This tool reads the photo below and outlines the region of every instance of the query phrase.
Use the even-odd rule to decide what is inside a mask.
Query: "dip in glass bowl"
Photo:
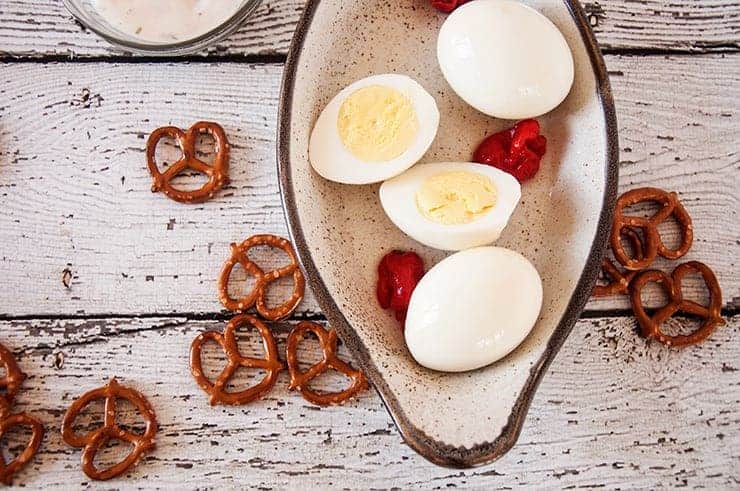
[[[150,55],[183,55],[198,51],[215,43],[235,31],[255,10],[262,0],[64,0],[65,6],[81,23],[114,45],[132,52]]]

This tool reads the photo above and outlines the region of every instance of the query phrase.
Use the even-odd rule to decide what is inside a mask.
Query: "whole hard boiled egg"
[[[442,250],[459,250],[490,244],[497,240],[507,224],[521,197],[520,183],[511,175],[493,167],[474,163],[451,162],[443,163],[420,164],[400,175],[383,183],[380,189],[380,202],[390,220],[405,233],[422,244]]]
[[[559,105],[569,93],[574,80],[574,63],[571,51],[563,35],[551,21],[539,12],[517,1],[505,0],[476,0],[460,6],[445,21],[438,36],[437,53],[440,67],[451,88],[466,102],[485,114],[502,119],[524,119],[537,117],[550,111]]]
[[[405,337],[409,351],[418,363],[430,369],[448,372],[462,372],[486,366],[504,357],[518,346],[528,335],[537,321],[542,304],[543,294],[541,279],[533,265],[523,256],[515,251],[498,247],[480,247],[456,253],[437,264],[419,282],[411,297],[405,327]]]
[[[309,160],[316,172],[328,180],[348,184],[368,184],[382,181],[401,173],[419,161],[429,148],[435,138],[439,124],[440,115],[434,98],[419,84],[407,76],[396,74],[384,74],[369,77],[355,82],[337,94],[322,111],[313,129],[309,143]]]

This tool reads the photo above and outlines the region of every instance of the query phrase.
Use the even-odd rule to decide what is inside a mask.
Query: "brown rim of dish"
[[[514,405],[502,432],[494,441],[477,444],[471,447],[458,447],[433,439],[410,422],[370,358],[367,348],[351,326],[329,293],[315,265],[304,235],[295,206],[295,198],[290,179],[290,137],[292,98],[296,72],[305,39],[314,15],[321,0],[309,0],[295,32],[284,69],[278,114],[277,147],[277,161],[280,190],[289,231],[308,282],[328,320],[346,344],[360,367],[379,391],[381,397],[404,439],[414,450],[435,464],[457,468],[467,468],[489,463],[505,454],[516,443],[533,396],[544,374],[579,318],[590,296],[597,279],[611,228],[618,187],[618,172],[619,152],[616,113],[605,63],[584,11],[576,0],[563,0],[579,30],[590,59],[597,83],[596,88],[606,122],[605,138],[607,147],[607,159],[604,170],[605,180],[605,194],[596,233],[587,261],[575,290],[558,325],[548,341],[545,351],[530,370],[530,375]]]

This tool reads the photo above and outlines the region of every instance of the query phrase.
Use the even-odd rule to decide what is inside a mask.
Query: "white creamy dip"
[[[101,16],[114,27],[123,32],[147,42],[172,42],[183,41],[200,36],[215,28],[234,15],[244,0],[93,0],[94,7]]]

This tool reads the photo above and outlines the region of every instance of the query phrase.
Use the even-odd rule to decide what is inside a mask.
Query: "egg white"
[[[430,147],[436,136],[439,124],[440,116],[436,101],[422,86],[408,76],[396,74],[383,74],[371,76],[355,82],[338,93],[329,103],[321,113],[313,129],[309,143],[309,160],[316,173],[329,180],[346,184],[368,184],[382,181],[402,173],[420,160]],[[391,160],[382,162],[366,162],[358,159],[345,147],[340,138],[337,123],[341,106],[347,98],[359,89],[375,85],[389,87],[401,93],[411,101],[419,124],[419,130],[411,146],[399,156]]]
[[[511,175],[491,166],[474,163],[451,162],[441,163],[420,164],[400,175],[383,183],[379,191],[380,201],[385,212],[392,222],[405,233],[420,243],[437,249],[448,250],[460,250],[490,244],[498,239],[519,202],[521,195],[521,187],[518,181]],[[497,196],[495,206],[484,215],[469,223],[448,225],[436,222],[424,216],[417,204],[417,192],[428,178],[440,173],[450,171],[463,171],[481,174],[491,179],[496,188]]]
[[[559,105],[569,93],[574,80],[574,63],[571,51],[562,33],[548,18],[532,8],[517,1],[505,0],[477,0],[463,5],[448,16],[439,32],[437,46],[438,61],[444,76],[454,91],[469,104],[485,114],[502,119],[521,119],[537,117],[550,111]]]
[[[523,256],[515,251],[498,247],[480,247],[456,253],[437,264],[423,277],[412,294],[405,325],[405,339],[410,352],[418,363],[430,369],[448,372],[459,372],[473,370],[490,364],[504,357],[522,343],[536,323],[542,306],[543,292],[541,279],[535,267]]]

